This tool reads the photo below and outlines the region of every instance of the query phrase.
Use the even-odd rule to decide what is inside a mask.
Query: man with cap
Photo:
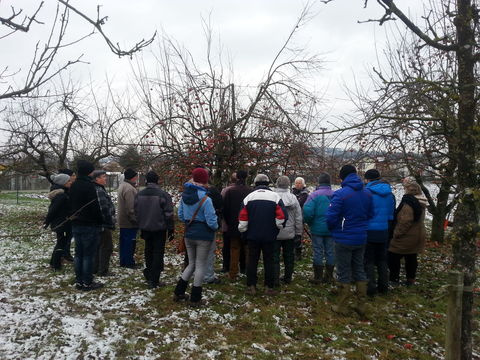
[[[367,280],[364,267],[364,254],[367,235],[368,224],[373,215],[373,209],[370,191],[365,190],[354,166],[349,164],[342,167],[339,176],[342,181],[342,188],[334,192],[327,213],[327,224],[335,242],[335,261],[337,268],[337,277],[339,289],[339,296],[336,305],[332,306],[332,310],[343,315],[347,314],[347,303],[350,292],[350,285],[354,280],[356,287],[356,302],[354,309],[362,318],[366,317],[365,304],[366,300]]]
[[[124,172],[124,180],[120,185],[117,192],[118,196],[118,222],[120,230],[119,247],[120,267],[136,268],[134,256],[136,245],[136,238],[138,227],[134,207],[135,196],[137,195],[136,180],[137,182],[137,172],[131,168],[127,168]]]
[[[109,269],[111,255],[113,251],[112,232],[115,228],[115,222],[116,218],[115,213],[115,208],[110,196],[107,192],[105,188],[107,181],[107,174],[105,170],[95,170],[92,175],[96,190],[98,200],[102,215],[102,230],[100,234],[100,240],[98,246],[94,264],[94,272],[99,276],[110,276]]]
[[[248,293],[252,295],[256,295],[257,271],[260,254],[263,253],[263,259],[265,279],[265,292],[268,296],[276,294],[274,287],[275,272],[274,263],[274,258],[275,242],[280,229],[284,227],[288,217],[282,200],[280,196],[268,187],[270,181],[267,175],[263,174],[258,174],[254,179],[255,187],[253,192],[246,196],[239,214],[239,223],[238,228],[240,232],[245,234],[248,245],[247,276],[247,281]]]
[[[70,200],[72,215],[72,231],[75,241],[75,257],[74,261],[76,278],[76,289],[88,291],[103,287],[103,284],[99,283],[93,281],[93,264],[98,244],[103,219],[97,196],[96,189],[91,177],[95,168],[90,162],[83,160],[79,160],[77,164],[77,171],[78,177],[70,188]]]
[[[369,220],[367,235],[367,241],[365,253],[365,267],[368,279],[367,295],[372,296],[377,293],[386,293],[388,288],[387,246],[389,235],[389,223],[393,221],[395,209],[395,199],[390,185],[381,179],[379,171],[375,169],[369,169],[364,175],[367,190],[371,192],[373,204],[373,217]],[[377,281],[375,271],[376,269],[378,276]]]
[[[55,231],[57,237],[57,241],[52,254],[50,264],[53,269],[57,270],[61,269],[62,257],[65,257],[66,249],[71,240],[72,236],[71,222],[67,219],[70,215],[70,207],[68,191],[72,183],[69,175],[63,174],[50,175],[52,183],[51,191],[49,192],[48,197],[51,202],[48,211],[48,213],[44,222],[44,227],[46,228],[50,225],[53,231]]]
[[[331,187],[331,181],[329,173],[321,173],[318,180],[319,184],[315,191],[309,196],[303,208],[304,216],[304,220],[308,225],[312,234],[313,262],[314,278],[310,281],[315,284],[326,283],[334,283],[333,274],[335,261],[334,260],[334,242],[326,222],[326,213],[329,207],[331,198],[333,194]]]
[[[164,253],[166,240],[172,241],[174,237],[174,213],[172,199],[170,195],[158,186],[159,176],[153,171],[149,171],[146,175],[146,188],[140,191],[135,198],[135,202],[134,209],[139,228],[141,232],[141,236],[145,241],[145,248],[144,252],[145,260],[145,265],[144,274],[150,289],[166,285],[160,281],[160,275],[164,268]]]

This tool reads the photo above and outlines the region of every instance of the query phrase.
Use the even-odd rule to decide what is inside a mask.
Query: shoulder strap
[[[201,207],[208,197],[208,195],[205,195],[201,200],[192,217],[189,222],[188,221],[187,227],[191,225],[191,224],[194,220],[198,213]]]

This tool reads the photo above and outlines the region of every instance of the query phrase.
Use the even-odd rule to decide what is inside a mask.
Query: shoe
[[[265,295],[269,296],[273,296],[278,295],[279,291],[273,288],[266,287],[265,290]]]
[[[336,301],[336,304],[331,307],[332,311],[336,313],[344,316],[348,315],[347,305],[348,299],[349,298],[351,293],[350,288],[350,284],[348,283],[338,283],[338,297]]]
[[[138,269],[142,267],[142,265],[138,264],[133,264],[131,265],[121,265],[121,267],[123,267],[131,269]]]
[[[75,283],[75,288],[78,290],[83,290],[83,284],[79,283]]]
[[[309,279],[309,282],[313,284],[321,284],[322,282],[323,274],[324,270],[324,266],[320,265],[313,265],[314,275],[315,276],[311,279]]]
[[[188,303],[190,307],[194,308],[198,308],[203,306],[206,305],[206,300],[202,299],[203,300],[197,301],[195,302],[191,301]]]
[[[67,261],[68,262],[74,262],[74,257],[73,259],[72,255],[68,254],[70,255],[63,256],[63,260]]]
[[[173,297],[173,301],[175,302],[188,301],[189,299],[189,295],[187,294],[178,295],[174,294]]]
[[[247,294],[252,296],[256,295],[256,286],[254,285],[250,285],[252,286],[248,286],[246,292]]]
[[[202,287],[192,286],[190,299],[189,304],[192,307],[196,308],[201,307],[201,306],[206,304],[206,301],[202,299]]]
[[[354,311],[359,315],[362,320],[368,320],[368,314],[367,316],[368,311],[366,302],[367,298],[367,284],[369,284],[365,281],[360,281],[355,283],[356,285],[356,296],[355,303],[353,306]]]
[[[176,303],[177,302],[190,299],[189,298],[189,297],[185,292],[188,286],[188,282],[180,278],[177,283],[176,288],[175,286],[173,299]]]
[[[109,271],[105,272],[97,274],[98,277],[111,277],[115,276],[115,274]]]
[[[103,283],[93,282],[91,284],[87,285],[84,284],[82,290],[85,291],[89,291],[99,289],[104,287],[104,285]]]
[[[213,279],[204,283],[208,284],[221,284],[222,282],[223,281],[219,278],[215,278]]]
[[[408,287],[415,285],[415,279],[408,279],[402,284]]]
[[[325,269],[325,273],[323,275],[322,282],[328,284],[334,285],[335,284],[335,280],[333,274],[335,266],[333,265],[329,265],[327,264]]]

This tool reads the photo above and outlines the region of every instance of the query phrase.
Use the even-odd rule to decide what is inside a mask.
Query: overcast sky
[[[104,30],[111,38],[125,48],[143,38],[148,38],[157,30],[160,34],[164,33],[181,43],[200,61],[205,58],[205,41],[202,28],[202,19],[210,19],[215,36],[221,40],[224,52],[232,59],[236,82],[246,85],[257,85],[297,19],[306,1],[298,0],[91,0],[87,1],[71,0],[70,3],[92,17],[96,18],[96,4],[102,5],[101,14],[109,18]],[[381,17],[382,9],[372,0],[367,8],[363,8],[364,0],[336,0],[326,5],[319,1],[312,1],[314,17],[300,30],[294,41],[295,46],[305,47],[310,54],[319,53],[325,60],[325,68],[315,80],[315,88],[323,90],[333,116],[352,109],[343,94],[342,85],[352,86],[355,79],[368,88],[366,69],[377,63],[377,54],[384,47],[386,28],[375,23],[358,24],[357,21]],[[74,67],[74,77],[101,80],[107,75],[116,80],[116,86],[122,87],[130,71],[129,59],[120,59],[111,53],[97,35],[61,53],[59,61],[75,57],[83,53],[84,59],[91,64]],[[32,56],[35,42],[45,37],[56,6],[56,0],[46,0],[39,17],[46,25],[35,24],[29,34],[18,33],[0,40],[1,50],[0,67],[8,66],[11,71],[24,68]],[[32,0],[0,0],[0,14],[4,17],[10,14],[10,4],[32,13]],[[77,35],[89,33],[90,27],[72,13],[69,35]],[[400,0],[399,7],[416,17],[420,14],[421,0]],[[145,50],[143,56],[147,58],[151,57],[150,50]],[[151,50],[155,51],[159,45],[153,44]]]

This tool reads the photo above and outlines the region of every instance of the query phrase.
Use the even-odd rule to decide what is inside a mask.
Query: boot
[[[334,305],[331,307],[334,312],[341,315],[346,316],[348,313],[347,303],[350,296],[350,284],[344,283],[339,283],[338,286],[338,297],[336,301],[336,305]]]
[[[356,282],[356,299],[355,303],[353,307],[354,311],[363,319],[368,319],[367,314],[367,282],[365,281],[359,281],[361,282]]]
[[[185,294],[185,292],[188,286],[188,282],[180,278],[179,281],[178,281],[174,291],[174,295],[173,299],[176,303],[177,302],[184,300],[188,300],[188,295]]]
[[[320,265],[313,265],[314,274],[314,278],[309,280],[309,282],[315,284],[319,284],[322,282],[322,278],[324,269],[324,266]]]
[[[202,300],[202,288],[201,286],[197,287],[198,286],[192,286],[191,296],[190,301],[190,306],[193,307],[199,307],[205,304],[205,300]]]
[[[335,280],[333,276],[334,266],[335,265],[328,265],[327,263],[326,268],[326,270],[323,277],[322,282],[328,284],[335,284]]]

